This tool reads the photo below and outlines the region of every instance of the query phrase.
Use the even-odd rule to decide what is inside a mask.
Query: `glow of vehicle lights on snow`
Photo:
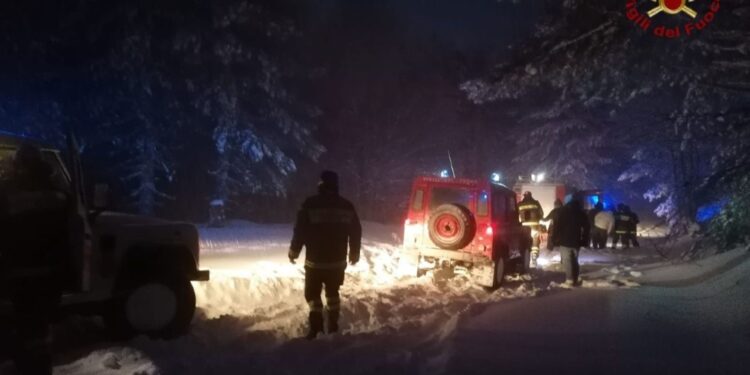
[[[537,258],[537,266],[542,268],[545,267],[549,266],[553,264],[559,264],[561,263],[561,259],[559,253],[555,254],[550,254],[546,256],[541,256]]]
[[[297,264],[291,264],[287,260],[283,261],[252,261],[234,262],[231,267],[226,264],[216,268],[208,267],[212,275],[245,279],[272,279],[282,277],[286,278],[301,277],[299,269],[301,264],[304,264],[304,261],[297,260]]]
[[[532,182],[537,182],[539,183],[544,181],[546,176],[544,172],[539,172],[541,173],[533,174],[532,173],[531,178]]]
[[[301,291],[304,274],[304,259],[300,259],[294,264],[289,263],[288,260],[238,262],[234,265],[230,266],[226,264],[216,268],[211,268],[213,282],[219,282],[229,280],[250,280],[258,285],[267,285],[271,284],[283,287],[293,288],[293,285],[298,285]],[[417,265],[415,261],[401,261],[396,249],[379,248],[378,251],[367,250],[367,245],[363,249],[369,255],[355,265],[348,265],[346,272],[348,276],[354,277],[374,288],[388,288],[403,282],[413,281]],[[422,261],[420,268],[432,269],[437,265]],[[278,284],[279,280],[297,281],[292,283]],[[210,284],[194,283],[199,287],[205,287]]]

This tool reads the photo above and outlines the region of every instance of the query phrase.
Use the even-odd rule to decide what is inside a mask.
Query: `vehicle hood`
[[[199,234],[195,225],[185,222],[170,221],[151,217],[113,212],[104,212],[95,217],[92,228],[96,238],[103,236],[112,236],[117,239],[119,246],[144,245],[159,246],[179,245],[189,248],[197,260],[199,249]]]

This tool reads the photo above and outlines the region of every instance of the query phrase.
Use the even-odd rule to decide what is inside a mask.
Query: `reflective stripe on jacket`
[[[629,230],[631,217],[626,213],[622,212],[618,212],[614,214],[615,218],[615,233],[627,233]]]
[[[519,204],[518,208],[521,222],[525,225],[535,225],[539,223],[544,217],[542,208],[539,202],[531,198],[524,198]]]

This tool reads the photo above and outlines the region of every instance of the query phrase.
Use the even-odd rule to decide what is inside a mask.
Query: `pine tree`
[[[516,52],[512,59],[499,65],[489,78],[465,82],[462,89],[477,103],[498,100],[515,100],[527,104],[528,113],[521,116],[528,121],[532,134],[563,135],[556,144],[563,146],[580,141],[580,136],[572,132],[567,135],[558,127],[568,128],[567,122],[583,123],[592,113],[598,125],[589,131],[608,135],[603,143],[582,141],[584,145],[598,145],[632,156],[631,161],[613,160],[616,167],[622,168],[621,181],[648,182],[645,197],[661,203],[656,210],[680,231],[692,222],[700,202],[709,199],[703,187],[721,171],[719,158],[714,157],[724,153],[725,144],[743,124],[741,116],[728,114],[747,103],[748,84],[747,54],[745,49],[749,26],[742,18],[748,7],[736,0],[722,2],[721,17],[697,37],[674,40],[660,40],[634,26],[623,14],[622,2],[569,0],[561,3],[552,17],[544,18],[535,37]],[[565,146],[552,149],[554,160],[569,161],[565,167],[577,168],[583,159],[599,165],[601,147],[583,147],[572,153]],[[526,150],[529,157],[550,158],[548,145],[541,141]],[[589,175],[602,173],[602,169],[578,168]]]
[[[215,180],[215,200],[227,201],[241,194],[255,193],[286,194],[286,179],[297,169],[295,157],[316,159],[325,149],[313,139],[311,120],[317,113],[316,109],[301,102],[288,88],[287,79],[296,72],[287,72],[285,63],[271,56],[283,50],[279,47],[297,34],[293,23],[264,2],[242,2],[221,1],[212,3],[206,13],[211,20],[202,23],[204,28],[186,31],[175,46],[186,54],[188,69],[197,73],[198,79],[188,82],[196,98],[193,103],[211,124],[217,162],[212,172]]]

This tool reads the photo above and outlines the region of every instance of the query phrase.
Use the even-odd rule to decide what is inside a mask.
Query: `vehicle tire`
[[[470,210],[463,206],[456,204],[445,204],[440,206],[432,212],[428,224],[428,229],[430,238],[439,248],[449,250],[458,250],[467,246],[473,240],[476,233],[476,222]]]
[[[508,258],[502,257],[494,261],[493,283],[492,288],[494,290],[499,288],[502,284],[507,273],[508,269]]]
[[[525,248],[527,249],[522,250],[522,255],[519,259],[518,263],[517,272],[522,275],[530,273],[531,266],[530,268],[531,260],[531,252],[530,248]]]
[[[124,280],[118,285],[109,310],[105,317],[105,322],[115,338],[124,339],[131,338],[139,334],[144,334],[150,337],[168,339],[177,337],[187,332],[193,317],[196,306],[196,300],[195,293],[189,280],[182,276],[158,275],[131,277]]]

